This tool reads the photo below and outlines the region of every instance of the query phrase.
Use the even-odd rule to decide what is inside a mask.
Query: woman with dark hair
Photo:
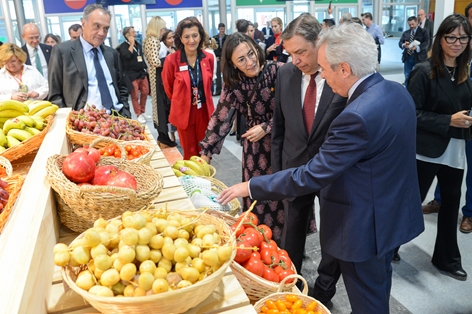
[[[179,22],[175,31],[175,43],[177,52],[168,56],[162,74],[164,89],[172,104],[169,117],[169,122],[176,126],[184,154],[184,159],[188,159],[192,156],[199,154],[200,148],[198,143],[205,135],[205,131],[214,108],[211,91],[214,63],[214,56],[202,50],[203,41],[205,37],[205,31],[196,17],[188,17]]]
[[[222,53],[221,59],[224,84],[217,107],[210,120],[205,137],[200,143],[202,148],[201,157],[209,163],[212,155],[220,153],[225,138],[229,133],[237,112],[246,118],[246,124],[247,132],[243,133],[242,180],[246,181],[253,177],[272,173],[271,163],[271,133],[277,70],[281,64],[266,62],[263,50],[254,40],[245,34],[235,33],[227,37]],[[283,224],[283,212],[284,208],[282,202],[270,202],[266,204],[258,204],[253,211],[259,218],[261,222],[269,226],[273,231],[273,236],[276,241],[280,238]],[[247,210],[251,204],[251,198],[243,198],[243,211]]]
[[[236,21],[236,28],[238,32],[243,33],[254,39],[254,30],[255,32],[254,24],[251,22],[247,20],[243,19],[240,19]]]
[[[54,46],[62,42],[60,36],[49,33],[49,34],[46,35],[44,39],[44,44],[51,45],[49,46]]]
[[[463,176],[465,165],[465,142],[471,139],[470,127],[472,123],[472,118],[467,114],[472,106],[472,84],[469,78],[468,63],[470,59],[470,52],[469,45],[472,32],[469,22],[463,15],[454,14],[445,18],[438,28],[432,48],[430,59],[415,66],[409,77],[408,89],[416,105],[417,119],[417,167],[421,198],[423,202],[435,176],[437,178],[442,198],[441,208],[438,214],[436,240],[432,260],[433,265],[458,280],[466,280],[467,274],[462,267],[461,256],[457,241],[457,226]]]

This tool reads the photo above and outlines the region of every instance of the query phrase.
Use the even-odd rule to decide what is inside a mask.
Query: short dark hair
[[[372,14],[370,12],[366,12],[366,13],[361,14],[361,17],[367,18],[371,20],[373,20]]]
[[[241,80],[242,72],[233,64],[232,60],[232,56],[236,47],[240,45],[241,43],[245,43],[256,52],[259,65],[264,65],[266,61],[264,52],[262,48],[249,36],[244,33],[236,32],[227,37],[224,44],[221,56],[221,70],[223,77],[224,83],[228,86],[232,88],[236,87]]]
[[[70,35],[71,30],[75,32],[79,30],[80,29],[82,29],[82,26],[79,24],[74,24],[70,26],[68,30],[68,31]]]
[[[324,22],[327,27],[330,27],[335,26],[335,21],[332,19],[328,18],[326,19],[325,19],[321,22]]]
[[[134,29],[134,26],[128,26],[130,27],[126,27],[124,28],[122,33],[123,37],[127,37],[125,36],[131,31],[129,30]]]
[[[46,43],[46,41],[50,38],[51,38],[58,44],[62,42],[61,38],[60,37],[60,36],[53,34],[50,33],[46,35],[44,39],[44,43]]]
[[[240,20],[237,20],[235,24],[236,24],[236,28],[238,32],[242,33],[246,33],[248,28],[250,24],[251,23],[247,20],[243,19],[238,19]]]
[[[352,17],[348,22],[357,23],[362,26],[363,26],[363,24],[360,18],[356,17]]]
[[[409,21],[413,21],[417,22],[417,17],[415,16],[411,16],[407,19],[408,23]]]
[[[179,22],[175,30],[176,37],[175,38],[175,45],[178,50],[183,50],[184,46],[181,41],[180,37],[182,36],[183,30],[185,28],[190,28],[195,26],[198,28],[198,32],[200,36],[200,41],[198,46],[198,50],[202,49],[203,42],[205,38],[205,32],[203,27],[199,20],[196,17],[193,16],[185,18]]]
[[[303,13],[289,23],[281,35],[281,39],[286,40],[290,39],[295,35],[300,35],[306,40],[314,45],[322,29],[321,25],[316,18],[309,13]]]
[[[465,9],[465,15],[468,19],[469,15],[469,11],[472,7],[472,2],[468,4]]]
[[[173,32],[172,31],[171,29],[167,29],[167,28],[162,31],[163,32],[161,36],[160,41],[161,41],[165,43],[165,41],[169,33]]]
[[[225,24],[223,23],[219,23],[218,26],[218,28],[225,27],[226,28]]]

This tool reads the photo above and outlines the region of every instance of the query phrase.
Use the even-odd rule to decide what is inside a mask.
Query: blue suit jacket
[[[415,147],[416,121],[415,106],[411,97],[404,87],[397,83],[385,80],[377,73],[368,78],[359,85],[350,99],[347,106],[331,124],[328,131],[328,136],[317,155],[302,167],[285,170],[271,175],[252,178],[250,182],[250,190],[253,198],[278,200],[308,194],[321,189],[320,224],[320,241],[323,248],[327,253],[343,261],[362,262],[376,255],[381,256],[398,246],[411,240],[424,231],[424,225],[417,177]]]

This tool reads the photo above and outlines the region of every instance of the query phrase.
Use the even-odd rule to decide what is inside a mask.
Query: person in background
[[[213,82],[217,79],[216,78],[216,70],[217,64],[216,57],[214,51],[218,46],[216,45],[216,41],[212,38],[209,36],[208,32],[205,31],[205,38],[201,49],[213,55],[214,59],[213,79]],[[213,84],[212,82],[212,87],[211,89],[213,94],[214,88],[214,82]]]
[[[368,12],[361,14],[362,20],[362,22],[365,26],[367,31],[374,39],[377,45],[378,55],[378,63],[380,66],[381,58],[381,45],[383,45],[385,41],[385,40],[382,29],[381,30],[380,26],[374,23],[373,20],[372,14]],[[376,68],[379,69],[379,66]]]
[[[428,48],[430,44],[430,40],[428,32],[418,27],[417,19],[414,15],[408,18],[408,24],[410,29],[405,31],[402,35],[399,41],[399,46],[402,50],[403,48],[402,61],[404,64],[404,72],[405,80],[404,84],[407,89],[408,87],[408,78],[411,71],[416,64],[425,61],[427,57]],[[419,46],[412,45],[413,41],[419,42]]]
[[[323,29],[328,28],[336,25],[335,24],[335,23],[333,19],[328,18],[323,20],[321,25]]]
[[[23,50],[14,44],[3,44],[0,48],[0,101],[11,99],[23,102],[28,99],[45,99],[48,93],[48,82],[33,66],[24,64],[27,56]]]
[[[120,58],[117,50],[103,44],[107,36],[110,25],[111,13],[99,4],[90,4],[85,7],[82,22],[83,32],[78,40],[64,42],[53,49],[49,69],[49,91],[48,100],[60,107],[70,107],[74,110],[79,110],[89,104],[96,105],[97,109],[105,108],[109,113],[122,115],[127,118],[131,118],[128,101],[129,94],[126,86],[123,82],[123,75],[121,71]]]
[[[351,13],[349,12],[344,12],[341,17],[339,21],[339,24],[341,24],[351,20],[353,18]]]
[[[74,40],[78,39],[83,32],[82,26],[79,24],[74,24],[69,27],[68,31],[70,38],[70,40]]]
[[[425,11],[422,9],[421,8],[418,12],[417,16],[418,18],[418,26],[424,29],[428,32],[430,40],[430,44],[428,48],[428,52],[430,50],[432,45],[433,39],[433,35],[434,25],[433,21],[429,20],[426,15]]]
[[[243,33],[236,32],[228,36],[221,59],[223,71],[224,86],[216,109],[211,118],[207,128],[205,136],[200,143],[202,149],[200,153],[202,158],[210,162],[212,155],[220,153],[226,136],[229,132],[238,111],[246,119],[246,131],[242,136],[243,140],[242,161],[242,177],[244,182],[255,176],[272,173],[271,160],[271,142],[272,122],[277,71],[281,63],[266,62],[262,48],[250,37]],[[266,204],[257,204],[252,212],[258,216],[260,222],[269,226],[273,232],[274,241],[280,241],[283,224],[283,202],[271,202]],[[251,205],[251,200],[246,197],[242,203],[242,210],[246,211]]]
[[[221,192],[217,200],[224,205],[236,197],[250,197],[256,200],[277,200],[297,197],[320,191],[320,237],[321,249],[327,254],[338,260],[353,314],[390,314],[389,303],[392,280],[392,259],[394,248],[417,237],[424,229],[415,159],[415,130],[416,126],[415,105],[407,90],[398,83],[386,80],[376,71],[377,55],[376,45],[372,37],[360,26],[354,23],[345,23],[325,30],[318,40],[318,62],[322,70],[321,75],[336,93],[348,98],[346,107],[332,122],[318,154],[302,167],[283,170],[271,175],[254,177],[248,182],[237,184]]]
[[[417,126],[417,137],[416,154],[419,184],[422,202],[424,200],[435,176],[437,178],[440,189],[442,201],[437,220],[437,236],[431,261],[436,268],[448,275],[459,280],[466,280],[467,274],[463,268],[457,238],[457,225],[463,175],[466,161],[466,147],[465,143],[471,139],[470,127],[472,123],[472,118],[468,113],[472,105],[472,84],[468,71],[468,64],[471,55],[469,46],[472,33],[471,26],[465,16],[458,14],[453,14],[445,18],[438,29],[431,50],[431,56],[427,61],[416,65],[409,77],[408,90],[416,104]]]
[[[123,66],[123,71],[131,82],[133,87],[132,91],[130,92],[133,108],[138,121],[142,124],[146,123],[145,111],[147,98],[149,94],[149,83],[147,73],[146,71],[147,67],[144,57],[143,50],[140,44],[136,39],[136,33],[133,26],[123,28],[123,36],[127,39],[119,46],[119,51]]]
[[[62,42],[60,36],[52,34],[47,34],[44,39],[44,44],[48,45],[52,47],[53,47],[57,44],[61,43]]]
[[[41,43],[41,39],[39,29],[34,23],[29,23],[23,26],[22,38],[27,42],[22,46],[22,50],[27,54],[25,64],[34,66],[47,80],[48,76],[48,66],[51,53],[52,46]]]
[[[227,36],[225,33],[226,28],[224,23],[219,23],[218,26],[218,34],[213,37],[215,40],[218,47],[218,48],[214,50],[215,55],[217,60],[216,80],[215,89],[213,96],[218,96],[221,94],[222,84],[221,67],[220,60],[223,47]]]
[[[214,64],[213,55],[202,50],[203,41],[205,36],[202,24],[194,17],[188,17],[180,21],[175,31],[176,36],[175,41],[177,52],[166,57],[166,63],[162,73],[162,78],[165,91],[172,104],[170,111],[169,120],[177,129],[185,161],[195,155],[199,155],[200,150],[199,143],[201,139],[205,137],[205,133],[210,117],[214,110],[211,88]]]
[[[246,34],[254,40],[254,31],[255,29],[253,23],[247,20],[243,19],[240,19],[236,21],[236,28],[238,32]]]
[[[255,40],[263,43],[265,42],[265,38],[263,32],[258,29],[258,24],[256,21],[254,24],[254,38]]]
[[[271,27],[271,20],[267,20],[266,22],[266,26],[262,28],[261,32],[264,34],[265,39],[267,39],[272,36],[274,35],[274,33]]]
[[[272,60],[280,62],[287,62],[288,54],[284,51],[283,42],[280,37],[282,33],[283,29],[282,21],[279,17],[275,17],[271,20],[272,30],[274,35],[266,40],[266,60]]]
[[[352,17],[351,19],[346,21],[347,22],[356,23],[360,25],[361,26],[363,26],[362,20],[360,18],[356,17]]]
[[[162,78],[162,66],[160,52],[162,46],[160,40],[165,31],[166,22],[159,16],[154,16],[148,23],[146,30],[146,37],[143,42],[144,54],[146,59],[149,64],[149,77],[151,89],[152,103],[152,117],[154,126],[158,132],[158,143],[161,148],[174,147],[178,145],[169,138],[167,126],[168,120],[168,111],[165,109],[170,107],[163,95],[165,93]]]

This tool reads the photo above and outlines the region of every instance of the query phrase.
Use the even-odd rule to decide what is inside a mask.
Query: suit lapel
[[[367,89],[373,85],[383,80],[383,77],[377,72],[372,75],[359,84],[354,92],[351,96],[347,101],[346,106],[347,106],[352,102]]]
[[[295,108],[293,108],[293,105],[290,105],[289,110],[293,111],[295,121],[300,121],[297,123],[299,126],[301,134],[306,134],[306,130],[304,122],[303,110],[303,106],[301,95],[301,88],[291,88],[290,91],[291,94],[287,100],[287,104],[294,104]],[[289,80],[291,86],[301,87],[303,73],[295,66],[293,66],[293,71]]]
[[[314,137],[319,126],[327,109],[331,103],[331,102],[333,98],[334,94],[332,90],[329,85],[328,86],[326,81],[325,81],[320,99],[318,103],[318,107],[316,111],[314,121],[311,132],[309,137],[310,139]]]
[[[188,75],[189,68],[190,68],[186,62],[182,62],[181,59],[182,57],[180,49],[177,53],[178,53],[177,58],[179,69],[179,72],[186,72],[183,76],[185,82],[186,88],[186,90],[191,90],[190,77],[189,73]],[[186,65],[187,69],[183,71],[180,70],[181,68],[185,67]]]
[[[86,91],[88,90],[88,76],[87,67],[85,61],[83,50],[80,40],[76,40],[75,42],[76,44],[72,46],[71,53],[70,51],[72,61],[74,62],[79,73],[79,77],[81,78],[83,86]]]

